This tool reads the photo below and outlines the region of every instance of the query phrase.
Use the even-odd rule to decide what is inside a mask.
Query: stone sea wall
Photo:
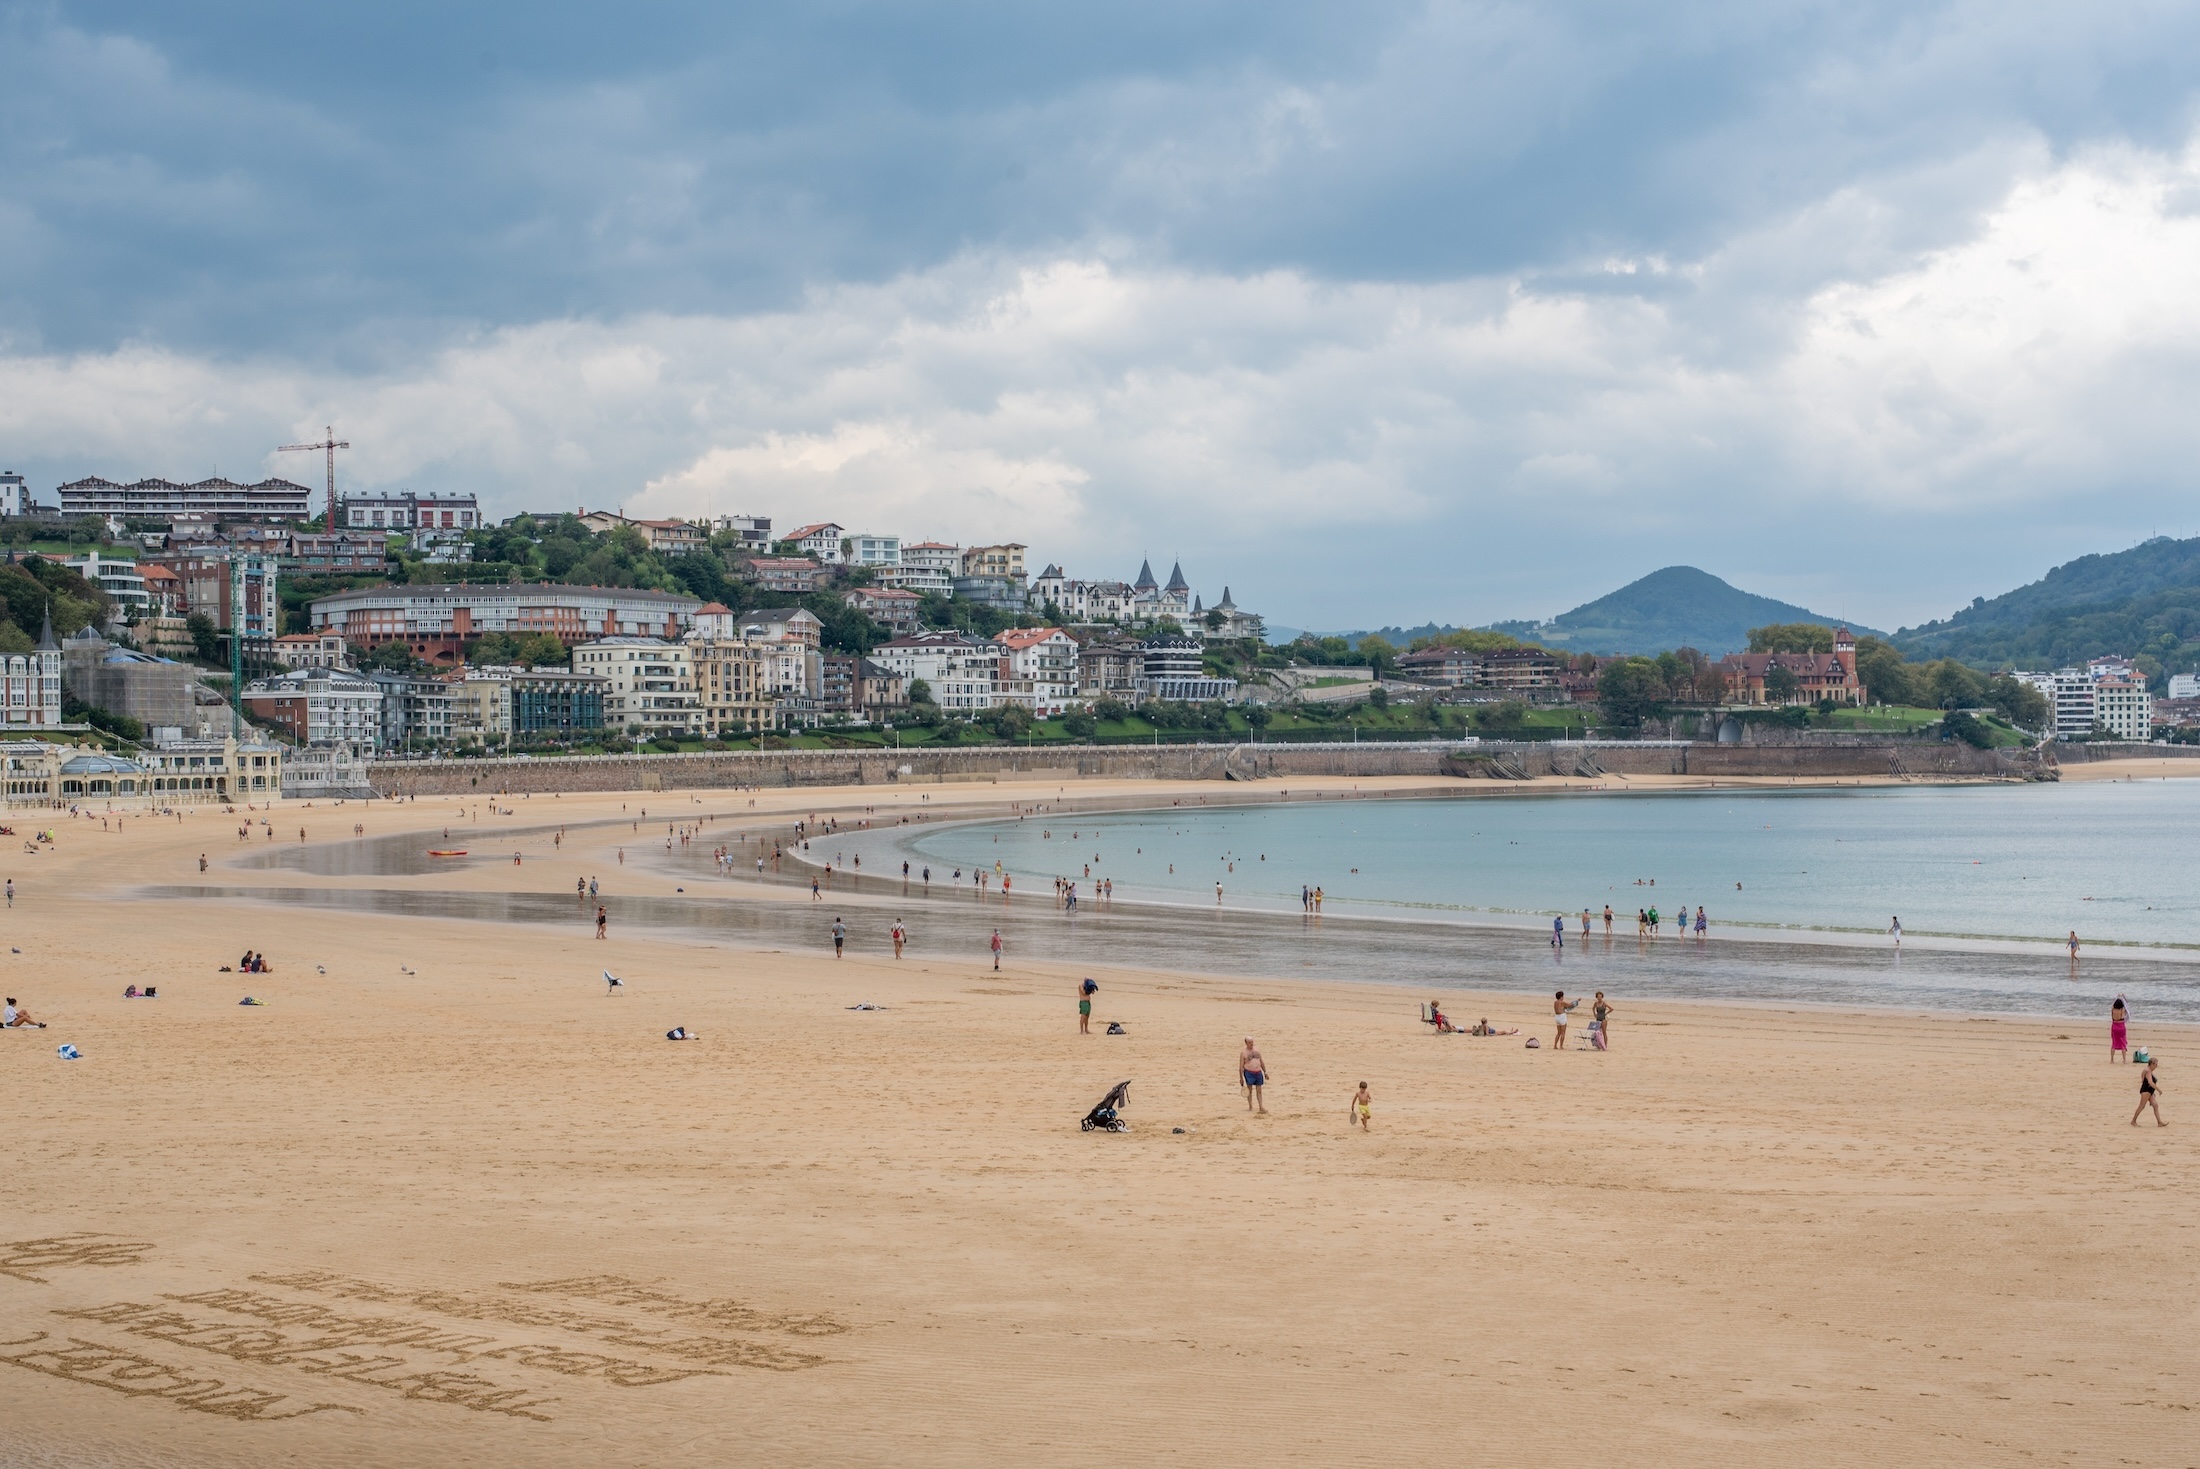
[[[696,790],[738,787],[919,784],[1099,779],[1256,780],[1305,776],[1424,776],[1503,782],[1542,776],[1681,774],[1716,777],[2039,778],[2044,762],[2026,752],[1981,751],[1955,742],[1853,739],[1803,745],[1562,743],[1266,744],[1059,747],[1042,751],[996,747],[959,750],[840,750],[376,763],[369,768],[373,789],[382,796],[503,792]],[[2112,758],[2104,750],[2159,755],[2165,746],[2095,746],[2064,749],[2060,758]]]

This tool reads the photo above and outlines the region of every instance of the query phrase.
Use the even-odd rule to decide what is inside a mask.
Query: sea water
[[[1637,910],[1658,907],[1670,934],[1682,908],[1704,907],[1712,932],[1834,940],[1886,935],[1898,917],[1907,936],[2060,946],[2073,929],[2084,944],[2178,951],[2200,948],[2200,781],[1600,794],[1511,795],[1477,799],[1292,801],[1249,806],[1194,806],[1197,796],[1163,809],[1096,814],[1054,814],[926,828],[911,840],[837,838],[874,873],[903,858],[945,874],[1000,864],[1021,889],[1051,892],[1053,877],[1073,879],[1088,902],[1094,881],[1112,879],[1117,900],[1213,904],[1217,882],[1229,906],[1300,912],[1302,888],[1322,888],[1324,914],[1549,926],[1549,915],[1594,910],[1613,907],[1616,932],[1633,935]]]

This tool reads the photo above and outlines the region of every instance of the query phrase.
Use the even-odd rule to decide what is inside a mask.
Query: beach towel
[[[239,1001],[239,1004],[243,1006],[263,1006],[265,1002],[252,997],[248,996]]]
[[[61,1059],[68,1060],[81,1059],[81,1052],[72,1044],[64,1043],[57,1048],[57,1054]]]

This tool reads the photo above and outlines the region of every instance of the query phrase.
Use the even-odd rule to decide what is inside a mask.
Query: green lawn
[[[1824,718],[1828,727],[1875,733],[1910,733],[1939,722],[1942,717],[1941,710],[1901,706],[1869,706],[1838,709]]]

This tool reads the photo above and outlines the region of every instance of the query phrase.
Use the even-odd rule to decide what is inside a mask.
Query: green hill
[[[1495,624],[1491,628],[1554,649],[1601,654],[1652,654],[1684,645],[1714,657],[1746,648],[1749,629],[1773,623],[1812,622],[1838,627],[1842,621],[1775,599],[1747,593],[1695,567],[1676,566],[1663,569],[1546,622],[1510,622]],[[1873,631],[1853,622],[1846,624],[1861,636]]]
[[[1991,599],[1980,598],[1948,618],[1898,632],[1891,641],[1912,658],[1952,657],[1981,666],[2052,668],[2107,654],[2133,655],[2152,675],[2191,670],[2200,660],[2200,538],[2179,540],[2159,536],[2126,551],[2086,556],[2052,569],[2040,580]]]

